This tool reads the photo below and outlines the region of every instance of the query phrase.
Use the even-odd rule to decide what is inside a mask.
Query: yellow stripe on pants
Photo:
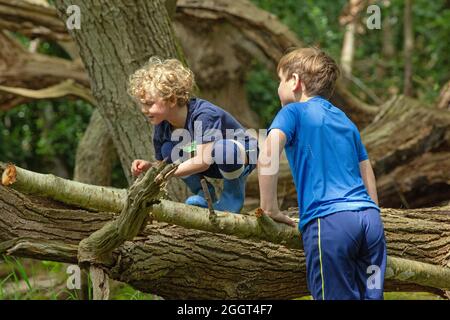
[[[322,300],[325,300],[324,283],[323,267],[322,263],[322,259],[321,242],[321,235],[320,237],[321,232],[320,223],[320,219],[318,219],[318,245],[319,251],[320,267],[322,286]]]

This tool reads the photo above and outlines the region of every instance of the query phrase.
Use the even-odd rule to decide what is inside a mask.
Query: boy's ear
[[[292,91],[296,92],[302,89],[302,83],[300,79],[298,74],[297,73],[293,73],[292,76],[292,82],[293,80],[292,87]]]

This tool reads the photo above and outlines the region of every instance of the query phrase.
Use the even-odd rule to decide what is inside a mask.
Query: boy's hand
[[[150,168],[152,167],[152,163],[148,161],[139,159],[133,161],[131,167],[131,171],[134,176],[138,176],[142,173],[146,171]]]
[[[275,212],[264,212],[275,221],[287,224],[293,227],[296,227],[296,222],[287,216],[283,214],[279,211]]]

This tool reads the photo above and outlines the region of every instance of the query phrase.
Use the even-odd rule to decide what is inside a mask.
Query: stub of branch
[[[92,283],[93,293],[93,300],[108,300],[109,298],[110,291],[109,284],[109,278],[106,272],[105,272],[100,268],[91,265],[89,269],[91,279]]]
[[[288,243],[287,239],[279,240],[284,238],[283,235],[286,231],[286,228],[290,229],[294,229],[298,237],[297,238],[299,241],[299,247],[302,248],[303,246],[302,242],[300,241],[301,237],[296,228],[288,227],[282,223],[276,222],[266,214],[262,208],[257,208],[255,211],[255,215],[257,219],[259,225],[266,238],[267,238],[272,242],[277,242],[286,246]]]
[[[213,208],[212,198],[209,191],[206,180],[204,177],[202,180],[201,178],[201,186],[208,204],[208,208],[210,216],[209,217],[211,221],[216,221],[217,216]]]
[[[167,183],[167,179],[172,174],[177,165],[173,164],[168,165],[163,161],[156,167],[152,167],[145,175],[138,178],[128,191],[127,199],[119,216],[114,220],[110,222],[87,238],[82,240],[79,245],[78,257],[80,265],[88,264],[110,265],[115,262],[111,254],[114,249],[121,245],[124,241],[133,239],[139,232],[148,219],[149,208],[155,204],[159,203],[162,194]]]
[[[9,163],[10,164],[7,164],[5,169],[3,172],[1,181],[2,185],[7,186],[13,184],[16,180],[17,171],[15,166],[14,165]]]

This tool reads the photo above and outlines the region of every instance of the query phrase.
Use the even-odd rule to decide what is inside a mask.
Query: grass
[[[78,299],[76,291],[66,290],[65,281],[67,276],[63,270],[64,264],[46,261],[39,261],[28,259],[20,259],[8,256],[2,256],[0,262],[0,274],[6,274],[0,281],[0,299],[19,300],[45,300]],[[53,279],[58,285],[48,288],[44,288],[34,287],[35,279],[43,280],[47,279]],[[6,289],[14,292],[11,294],[7,294]],[[25,283],[25,289],[23,287]]]
[[[112,288],[110,298],[112,300],[156,300],[160,298],[152,294],[144,293],[126,284],[115,281],[110,282]]]
[[[0,256],[0,300],[79,300],[79,290],[67,290],[66,283],[68,275],[66,271],[68,264],[49,261],[40,261],[29,259],[23,259],[7,256]],[[159,298],[151,294],[144,293],[126,284],[112,280],[111,279],[110,284],[110,300],[154,300]],[[41,278],[45,278],[46,274],[50,278],[56,278],[58,285],[50,289],[46,288],[42,289],[33,286],[33,278],[37,277]],[[88,299],[92,301],[92,282],[88,275]],[[13,294],[5,295],[5,287],[11,292],[11,287],[15,289]],[[24,283],[27,290],[20,290]]]

